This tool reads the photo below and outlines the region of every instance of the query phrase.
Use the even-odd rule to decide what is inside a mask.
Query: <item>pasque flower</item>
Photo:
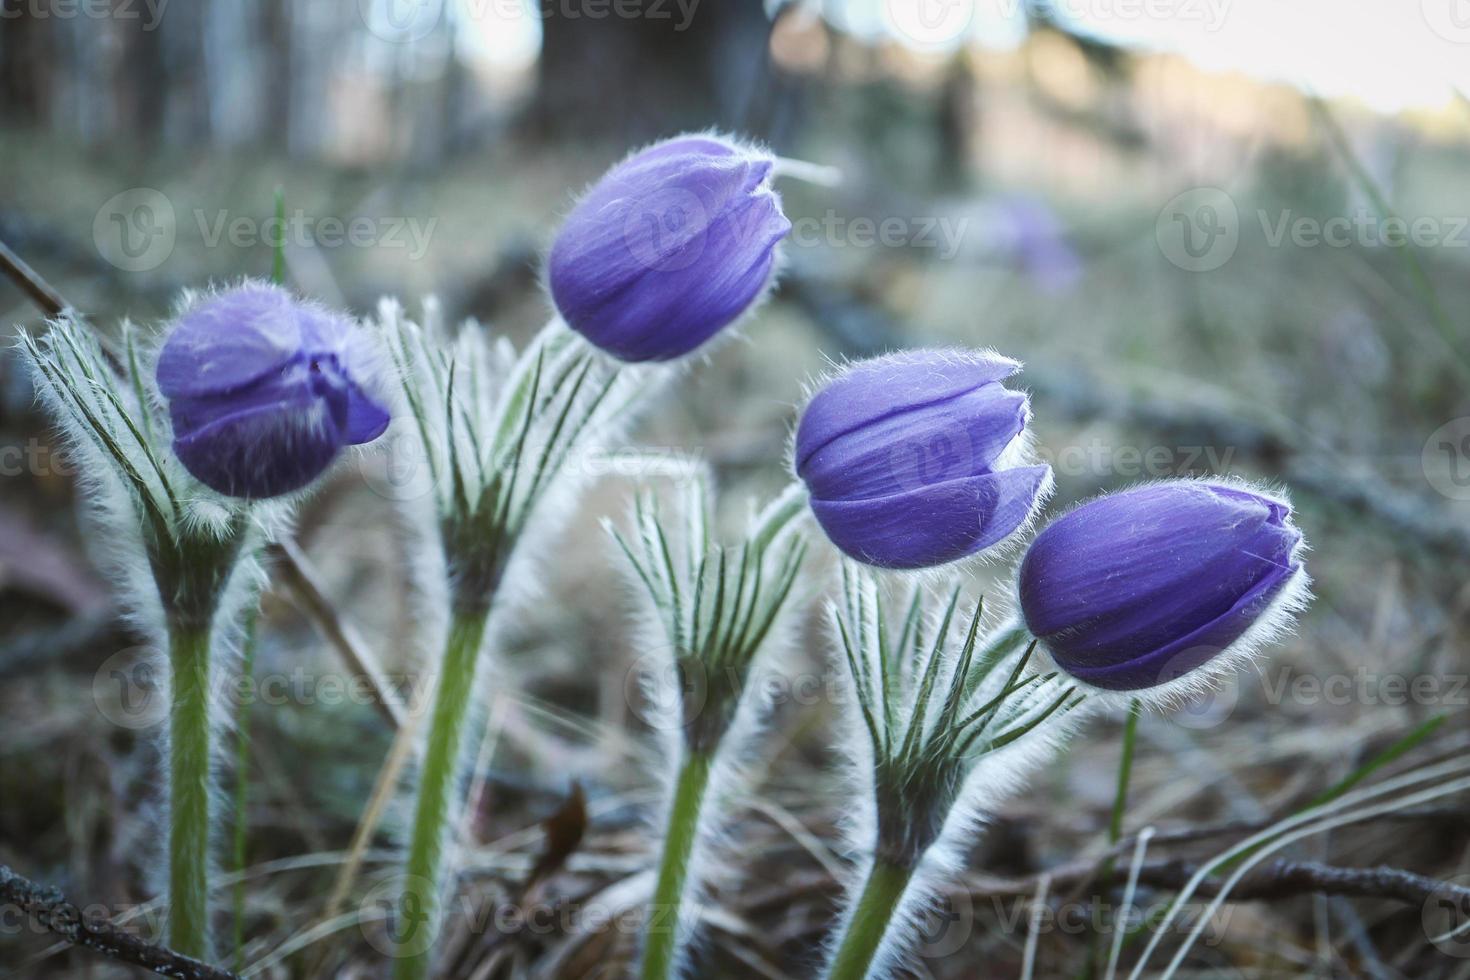
[[[322,474],[345,446],[370,442],[384,432],[390,417],[369,389],[371,359],[366,337],[349,318],[297,300],[279,286],[249,283],[204,298],[183,313],[169,332],[159,357],[156,377],[161,394],[168,400],[176,455],[194,477],[219,493],[242,498],[267,498],[299,490]]]
[[[1147,485],[1089,501],[1048,525],[1030,546],[1020,569],[1019,598],[1026,623],[1060,668],[1093,687],[1121,691],[1143,690],[1176,680],[1276,629],[1298,600],[1306,581],[1301,560],[1302,535],[1292,523],[1290,505],[1278,497],[1231,484],[1181,480]]]
[[[634,362],[672,360],[693,351],[747,311],[769,287],[776,266],[776,246],[791,227],[770,184],[776,159],[756,148],[714,136],[679,136],[638,152],[606,173],[569,214],[549,254],[548,285],[557,310],[567,323],[594,344],[621,359]]]
[[[212,826],[216,807],[214,736],[218,699],[211,697],[221,645],[230,642],[253,613],[264,576],[259,556],[271,533],[290,515],[290,502],[209,501],[187,492],[189,478],[168,452],[168,428],[157,401],[148,397],[137,333],[125,323],[116,361],[104,354],[90,327],[70,314],[62,316],[41,339],[23,334],[21,348],[35,373],[39,395],[66,436],[69,453],[89,482],[83,498],[92,524],[108,537],[110,547],[99,554],[110,586],[152,648],[167,649],[168,733],[162,745],[165,777],[158,780],[167,805],[167,865],[168,941],[173,950],[206,959],[210,952]]]
[[[936,566],[976,553],[1007,538],[1030,518],[1050,484],[1050,467],[1027,464],[1024,431],[1030,414],[1027,397],[999,383],[1020,370],[1020,363],[990,352],[927,349],[871,359],[846,369],[814,396],[804,411],[796,436],[795,467],[810,494],[812,511],[828,536],[845,554],[870,565],[906,569]]]

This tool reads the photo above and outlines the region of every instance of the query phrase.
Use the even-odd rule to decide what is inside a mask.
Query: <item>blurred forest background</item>
[[[1217,696],[1145,720],[1122,834],[1159,827],[1140,896],[1157,905],[1199,861],[1380,761],[1372,779],[1466,751],[1470,660],[1470,102],[1470,30],[1449,1],[1347,7],[1313,0],[848,0],[764,5],[748,0],[113,0],[0,0],[0,239],[102,328],[165,318],[183,288],[270,272],[276,188],[284,193],[289,281],[303,293],[366,315],[385,294],[416,308],[426,295],[522,340],[548,316],[538,262],[575,193],[634,146],[688,129],[719,128],[841,172],[840,184],[779,183],[795,226],[781,289],[737,342],[702,360],[639,434],[639,444],[713,468],[730,518],[783,481],[786,443],[803,384],[832,360],[918,343],[993,346],[1026,362],[1041,450],[1058,470],[1058,509],[1101,488],[1168,476],[1226,473],[1288,484],[1309,542],[1317,596],[1300,633]],[[393,514],[392,448],[348,465],[303,510],[296,541],[309,582],[267,596],[256,672],[305,679],[277,703],[254,705],[243,960],[264,977],[380,976],[379,923],[352,917],[393,872],[394,817],[368,842],[346,902],[329,901],[393,734],[375,706],[327,696],[320,684],[354,641],[412,687],[414,606]],[[153,890],[152,731],[121,718],[108,674],[135,643],[113,612],[76,521],[77,488],[9,350],[11,333],[43,319],[24,291],[0,289],[0,864],[143,922]],[[468,826],[465,895],[490,903],[636,907],[636,874],[649,865],[660,762],[629,671],[648,648],[629,624],[629,590],[597,519],[626,513],[632,480],[616,473],[598,481],[497,658]],[[1109,890],[1089,873],[1109,848],[1121,719],[1104,719],[997,817],[927,939],[916,977],[1019,976],[1031,933],[1036,977],[1096,976],[1106,928],[1064,928],[1063,908],[1106,908]],[[827,743],[830,697],[779,702],[748,798],[736,802],[732,859],[706,910],[699,977],[807,977],[833,912],[844,800]],[[1286,881],[1241,888],[1217,934],[1177,977],[1470,977],[1470,944],[1431,939],[1470,918],[1470,907],[1369,890],[1331,895]],[[1308,838],[1283,856],[1329,868],[1388,866],[1445,881],[1470,873],[1470,824],[1461,797]],[[619,977],[635,947],[630,934],[559,914],[548,929],[459,930],[446,976]],[[65,951],[12,916],[0,921],[0,977],[134,976],[86,951]],[[580,835],[548,874],[530,880],[554,813]],[[825,676],[827,642],[815,612],[792,675]],[[1044,872],[1055,872],[1053,928],[1028,929],[1029,904]]]

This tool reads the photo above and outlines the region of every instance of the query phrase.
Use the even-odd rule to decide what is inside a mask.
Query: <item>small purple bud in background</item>
[[[921,350],[867,360],[845,370],[813,396],[803,414],[796,437],[795,469],[810,493],[812,511],[829,538],[844,554],[870,565],[900,569],[931,567],[964,558],[999,543],[1028,522],[1050,485],[1050,468],[1044,465],[1027,465],[1024,432],[1030,415],[1028,398],[999,383],[1020,370],[1019,362],[985,351]]]
[[[655,145],[628,158],[605,174],[569,214],[550,251],[548,277],[552,298],[562,318],[590,342],[624,361],[668,361],[690,353],[745,313],[761,298],[773,279],[777,244],[791,230],[771,183],[775,158],[758,149],[713,136],[681,136]]]
[[[1299,601],[1306,579],[1300,559],[1303,537],[1290,520],[1290,505],[1277,498],[1232,485],[1183,480],[1142,486],[1089,501],[1049,524],[1034,540],[1020,566],[1019,599],[1027,626],[1063,671],[1094,687],[1117,691],[1145,690],[1183,677],[1233,649],[1244,652],[1253,639],[1278,629]]]
[[[1082,260],[1068,238],[1059,215],[1043,201],[1020,195],[1001,200],[996,223],[999,232],[1007,241],[1009,252],[1020,268],[1037,287],[1046,292],[1066,293],[1076,286],[1084,271]]]
[[[299,301],[277,286],[251,283],[203,297],[177,319],[166,337],[157,366],[157,383],[169,406],[176,454],[190,474],[213,490],[237,498],[267,498],[300,490],[322,474],[345,446],[372,442],[388,427],[389,413],[362,386],[371,375],[368,339],[349,318]]]

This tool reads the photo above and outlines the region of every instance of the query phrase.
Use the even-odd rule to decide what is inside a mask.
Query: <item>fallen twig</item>
[[[39,925],[70,943],[88,948],[106,956],[147,969],[159,975],[184,980],[240,980],[236,974],[209,965],[164,947],[151,943],[106,921],[84,914],[76,905],[66,900],[59,889],[43,887],[0,865],[0,901],[18,907]]]
[[[289,589],[322,635],[355,673],[370,683],[374,692],[373,705],[395,731],[403,727],[405,708],[377,661],[352,625],[339,614],[317,579],[314,567],[293,539],[286,538],[269,546],[266,554],[277,566],[281,574],[280,579]]]
[[[0,268],[12,282],[26,294],[29,299],[49,317],[56,317],[61,315],[68,305],[52,287],[2,241],[0,241]]]
[[[1346,868],[1315,862],[1275,860],[1244,877],[1229,893],[1233,901],[1259,901],[1313,894],[1381,898],[1418,906],[1437,896],[1458,903],[1470,903],[1470,887],[1444,882],[1401,869],[1383,866],[1372,868]],[[1200,870],[1200,865],[1177,858],[1147,862],[1139,867],[1138,884],[1172,891],[1183,887]],[[971,899],[1023,897],[1033,894],[1040,875],[1011,880],[991,879],[970,885]],[[1072,863],[1046,872],[1054,885],[1089,885],[1097,875],[1096,861]],[[1206,877],[1195,893],[1206,898],[1218,895],[1223,883]]]

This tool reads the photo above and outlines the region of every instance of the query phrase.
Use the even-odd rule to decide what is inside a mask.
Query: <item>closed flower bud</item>
[[[242,498],[267,498],[299,490],[322,474],[345,446],[370,442],[382,433],[390,420],[387,410],[363,386],[370,376],[368,341],[349,318],[298,301],[277,286],[251,283],[206,297],[182,314],[168,333],[157,364],[157,383],[168,403],[176,454],[193,477],[219,493]]]
[[[803,414],[796,437],[795,470],[809,491],[813,513],[831,541],[848,556],[871,565],[903,569],[931,567],[972,555],[1004,540],[1028,521],[1050,484],[1050,467],[1027,464],[1025,429],[1030,415],[1028,397],[999,383],[1019,371],[1020,363],[989,352],[922,350],[862,362],[840,374],[813,397]]]
[[[614,167],[598,181],[568,216],[550,252],[548,281],[554,303],[563,319],[592,343],[624,361],[668,361],[693,351],[752,307],[772,281],[778,244],[791,228],[771,184],[775,158],[752,147],[711,136],[683,136],[651,146]]]
[[[1245,653],[1254,641],[1276,631],[1299,603],[1306,579],[1300,557],[1303,537],[1291,521],[1287,502],[1234,485],[1180,480],[1143,486],[1089,501],[1048,525],[1031,544],[1020,569],[1019,597],[1026,624],[1062,670],[1095,687],[1119,691],[1142,691],[1183,677],[1231,652]]]

